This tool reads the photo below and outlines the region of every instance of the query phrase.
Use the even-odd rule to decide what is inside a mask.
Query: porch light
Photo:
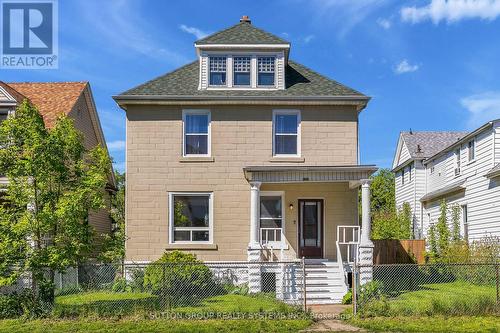
[[[290,203],[289,208],[291,211],[295,208],[294,207],[292,203]]]

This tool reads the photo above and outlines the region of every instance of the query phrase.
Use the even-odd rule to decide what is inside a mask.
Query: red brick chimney
[[[240,22],[245,22],[251,24],[251,20],[250,20],[249,16],[245,15],[243,15],[240,20]]]

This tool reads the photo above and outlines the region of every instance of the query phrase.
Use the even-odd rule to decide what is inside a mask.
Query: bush
[[[28,288],[20,293],[16,293],[9,295],[0,295],[0,319],[5,319],[21,317],[30,318],[40,317],[47,314],[51,309],[50,305],[40,301]]]
[[[128,284],[125,278],[120,278],[116,279],[111,288],[113,292],[130,292],[132,291],[132,287],[129,285]]]
[[[378,281],[371,281],[361,286],[358,298],[360,304],[363,304],[375,299],[380,299],[383,295],[383,286],[382,282]]]
[[[342,304],[346,305],[348,304],[352,304],[352,290],[350,290],[343,296],[342,303]]]
[[[225,293],[224,289],[218,284],[214,280],[211,270],[193,255],[177,251],[167,252],[158,260],[145,269],[144,278],[144,287],[157,295],[161,296],[169,307],[196,305],[203,299],[208,297]]]

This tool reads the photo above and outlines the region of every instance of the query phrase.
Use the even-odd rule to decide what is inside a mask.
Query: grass
[[[56,304],[67,305],[81,305],[104,301],[113,301],[134,300],[145,299],[154,297],[152,294],[143,292],[126,292],[128,293],[122,292],[97,291],[95,292],[84,292],[76,294],[61,296],[56,297]]]
[[[228,333],[232,332],[253,333],[267,332],[272,333],[288,333],[297,332],[307,327],[311,324],[311,320],[206,320],[202,321],[198,320],[143,320],[120,320],[116,321],[108,320],[93,321],[87,320],[62,320],[58,321],[50,320],[35,320],[31,321],[11,320],[6,320],[0,321],[0,333],[10,333],[14,332],[23,333],[44,333],[48,332],[55,333],[69,332],[76,333],[85,333],[89,332],[106,333],[124,332],[125,333],[153,333],[157,332],[180,333],[188,333],[192,332],[201,333]]]
[[[255,313],[276,313],[285,314],[298,312],[297,309],[275,299],[274,296],[269,296],[260,294],[249,296],[228,294],[209,298],[203,301],[199,306],[177,308],[173,310],[177,313],[207,313],[211,312],[218,313],[238,313],[242,314]]]
[[[403,293],[396,298],[385,301],[371,301],[362,309],[361,314],[367,316],[376,316],[380,315],[389,316],[420,316],[443,315],[451,316],[468,315],[487,315],[496,314],[500,310],[496,302],[496,289],[492,286],[479,286],[464,282],[452,282],[454,283],[432,284],[422,285],[420,290]]]
[[[349,323],[366,329],[370,331],[393,332],[434,332],[453,333],[478,332],[491,333],[500,332],[500,318],[495,316],[476,317],[468,316],[451,317],[437,316],[431,317],[396,317],[390,318],[384,317],[368,318],[364,319],[356,318],[349,320]]]

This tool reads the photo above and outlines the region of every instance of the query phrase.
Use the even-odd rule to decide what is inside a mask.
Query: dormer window
[[[225,86],[226,84],[226,57],[223,57],[218,56],[214,57],[210,57],[209,59],[210,63],[210,85],[213,86]]]
[[[258,86],[275,86],[275,57],[258,57]]]
[[[251,61],[251,59],[249,56],[241,57],[233,57],[233,84],[236,86],[250,86]]]

